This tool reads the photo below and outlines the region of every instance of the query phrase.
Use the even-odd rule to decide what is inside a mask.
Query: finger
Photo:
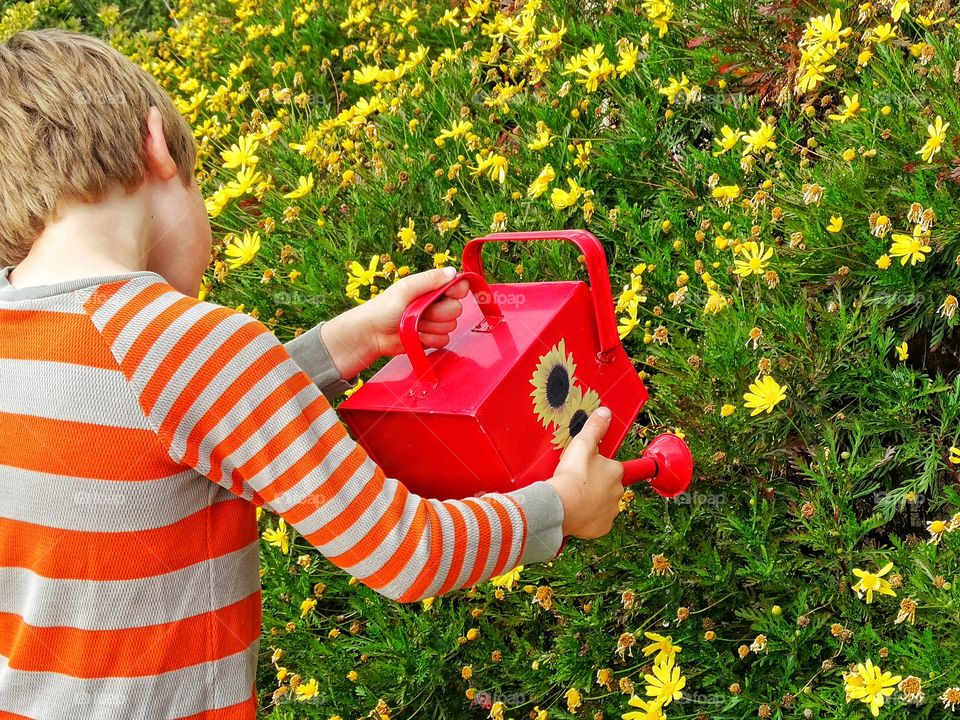
[[[423,333],[442,334],[448,334],[454,331],[457,325],[456,320],[447,321],[421,320],[418,325],[418,330]]]
[[[420,332],[419,335],[421,342],[425,347],[432,348],[438,348],[443,347],[449,343],[449,335],[445,334],[424,333]]]
[[[444,293],[445,296],[456,299],[462,299],[469,293],[469,284],[466,279],[462,279],[449,287]]]
[[[442,322],[454,320],[462,314],[462,306],[459,300],[445,297],[442,297],[429,305],[422,314],[421,318],[429,320]]]
[[[434,269],[406,276],[389,287],[392,293],[396,293],[405,307],[418,296],[442,287],[455,276],[455,269],[451,267]]]
[[[570,446],[575,446],[578,451],[596,452],[597,449],[611,423],[611,414],[609,408],[601,406],[591,414],[577,435],[570,441]]]
[[[609,466],[613,475],[616,480],[615,490],[618,494],[618,500],[620,495],[622,495],[624,489],[622,485],[625,472],[625,467],[623,463],[615,460],[607,460]]]

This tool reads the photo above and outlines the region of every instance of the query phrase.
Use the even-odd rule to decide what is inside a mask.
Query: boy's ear
[[[144,141],[145,156],[150,174],[154,175],[159,179],[165,181],[169,180],[177,175],[178,171],[176,163],[170,154],[163,131],[163,122],[161,113],[157,107],[151,105],[146,119],[147,131]]]

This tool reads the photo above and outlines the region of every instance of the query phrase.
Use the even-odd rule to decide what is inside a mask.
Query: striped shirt
[[[562,505],[552,485],[542,481],[513,492],[443,502],[419,497],[382,472],[350,437],[329,403],[347,384],[340,377],[315,328],[285,345],[253,317],[178,293],[159,275],[146,271],[24,288],[11,286],[8,266],[0,274],[0,720],[254,719],[256,710],[255,676],[261,619],[256,506],[278,513],[330,561],[385,596],[405,603],[472,585],[519,565],[553,559],[561,545]]]

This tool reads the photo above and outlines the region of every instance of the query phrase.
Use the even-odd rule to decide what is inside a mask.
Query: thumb
[[[413,274],[406,277],[394,284],[406,305],[419,296],[443,286],[455,277],[456,269],[450,265],[446,267],[429,270]]]
[[[593,453],[597,451],[597,447],[601,442],[611,423],[611,412],[608,407],[601,406],[594,411],[585,422],[579,433],[572,438],[568,448],[575,447],[577,452]]]

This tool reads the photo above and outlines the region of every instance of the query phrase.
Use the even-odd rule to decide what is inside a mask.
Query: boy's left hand
[[[325,322],[321,328],[322,339],[343,378],[351,378],[382,356],[392,356],[403,352],[399,331],[400,320],[407,306],[416,298],[448,283],[453,276],[449,267],[421,272],[402,278],[370,300]],[[467,280],[461,280],[447,289],[443,296],[433,303],[423,312],[418,325],[420,339],[426,349],[446,346],[462,310],[460,301],[469,291]]]

